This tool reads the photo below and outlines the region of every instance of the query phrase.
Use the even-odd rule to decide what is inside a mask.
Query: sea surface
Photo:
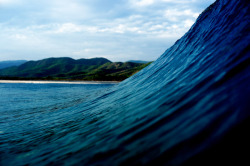
[[[117,84],[97,84],[53,83],[46,83],[41,82],[37,83],[0,83],[0,160],[9,160],[7,165],[12,164],[12,155],[5,157],[4,153],[18,152],[16,154],[22,154],[32,143],[38,144],[44,140],[42,139],[48,135],[42,131],[47,131],[49,126],[59,125],[59,126],[69,122],[70,118],[75,118],[72,109],[74,106],[84,102],[103,93]],[[18,165],[23,163],[13,162],[14,165]],[[62,127],[56,128],[53,131],[62,129]],[[67,110],[67,108],[71,108],[71,110]],[[34,142],[39,139],[41,141]],[[52,130],[48,132],[51,134]]]
[[[85,101],[86,99],[97,95],[100,91],[104,91],[108,88],[113,86],[115,84],[91,84],[57,83],[44,83],[0,83],[0,113],[1,115],[5,114],[9,114],[11,111],[11,114],[15,112],[19,114],[26,114],[28,110],[36,110],[43,109],[47,110],[54,109],[60,109],[66,107],[72,106]],[[26,110],[25,112],[21,110]],[[37,111],[38,113],[41,111]]]
[[[203,166],[220,165],[250,165],[249,155],[250,143],[250,48],[250,9],[249,0],[218,0],[202,13],[190,30],[171,47],[164,52],[155,62],[124,81],[107,89],[101,87],[97,90],[80,85],[32,85],[28,88],[24,85],[0,84],[7,95],[1,98],[0,132],[0,165],[89,165],[99,166],[122,165],[126,166],[141,165],[171,165]],[[13,101],[7,105],[3,103]]]

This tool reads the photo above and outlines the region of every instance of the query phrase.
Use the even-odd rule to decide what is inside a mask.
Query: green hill
[[[70,58],[64,57],[66,58],[50,58],[37,61],[29,61],[19,66],[7,68],[0,70],[0,79],[26,79],[41,80],[87,80],[110,81],[119,81],[123,80],[127,78],[136,72],[140,70],[149,64],[142,64],[130,62],[124,62],[126,63],[118,62],[112,62],[107,59],[103,58],[82,59],[76,60]]]
[[[124,62],[126,63],[119,62],[115,62],[113,63],[107,63],[88,73],[88,76],[85,77],[85,79],[90,80],[99,80],[116,81],[120,81],[125,79],[129,77],[142,69],[150,64],[152,62],[145,64],[136,63],[130,62]]]

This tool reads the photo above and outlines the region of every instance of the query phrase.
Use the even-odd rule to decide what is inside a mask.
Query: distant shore
[[[36,80],[0,80],[0,83],[21,83],[38,84],[117,84],[120,82],[116,81],[56,81],[52,80],[54,81]]]

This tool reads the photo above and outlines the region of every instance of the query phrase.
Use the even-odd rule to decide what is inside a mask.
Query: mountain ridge
[[[0,61],[0,69],[2,69],[14,66],[18,66],[28,61],[24,60],[9,60],[7,61]]]
[[[59,58],[48,58],[36,61],[29,61],[19,66],[14,66],[0,70],[0,79],[30,79],[61,80],[84,80],[113,81],[120,81],[126,79],[134,73],[143,68],[142,66],[148,66],[144,64],[135,63],[131,62],[112,62],[105,58],[100,57],[98,58],[84,59],[80,59],[76,60],[72,58],[68,57],[61,57]]]

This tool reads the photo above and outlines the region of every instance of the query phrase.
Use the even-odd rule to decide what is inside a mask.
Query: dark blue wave
[[[40,165],[58,165],[62,164],[69,165],[207,165],[232,164],[239,165],[249,163],[247,151],[249,151],[250,103],[250,62],[249,43],[250,39],[249,14],[249,2],[245,0],[218,0],[201,14],[192,28],[156,61],[145,69],[95,98],[72,107],[60,111],[56,114],[50,115],[51,122],[47,122],[47,126],[31,133],[23,134],[22,144],[15,148],[9,148],[7,153],[2,152],[4,157],[13,158],[12,162],[2,158],[4,164],[12,163]],[[30,153],[26,156],[19,157],[17,156],[24,153]],[[64,115],[65,110],[71,112]],[[27,141],[28,137],[32,140]]]

